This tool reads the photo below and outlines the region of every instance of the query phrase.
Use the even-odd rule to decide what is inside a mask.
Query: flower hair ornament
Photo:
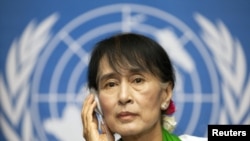
[[[163,104],[161,108],[162,108],[163,111],[164,109],[164,113],[162,115],[162,120],[163,128],[170,132],[174,132],[173,131],[175,128],[177,124],[177,123],[173,114],[174,113],[176,109],[173,101],[171,99],[169,105],[165,104]]]

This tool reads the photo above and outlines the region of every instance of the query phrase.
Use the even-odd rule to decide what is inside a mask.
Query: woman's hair
[[[175,76],[172,64],[166,51],[156,42],[150,38],[143,35],[138,34],[134,33],[122,33],[110,37],[99,42],[95,46],[90,59],[88,73],[88,87],[98,90],[98,72],[101,60],[105,57],[107,57],[108,62],[112,69],[117,72],[121,74],[121,70],[135,68],[141,69],[152,74],[158,78],[162,83],[171,82],[173,89],[175,82]]]

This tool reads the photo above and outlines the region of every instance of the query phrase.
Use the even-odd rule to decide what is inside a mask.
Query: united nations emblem
[[[188,26],[175,16],[156,8],[144,5],[130,4],[115,4],[97,8],[78,16],[65,25],[59,32],[53,33],[52,27],[60,17],[58,14],[54,14],[46,19],[39,25],[33,22],[28,25],[20,39],[13,42],[7,60],[10,65],[6,67],[6,79],[1,73],[0,82],[0,89],[3,101],[1,105],[4,113],[1,117],[1,124],[6,133],[6,138],[39,140],[47,141],[50,140],[64,140],[68,141],[75,140],[83,140],[80,114],[82,103],[87,93],[85,86],[89,55],[95,42],[114,33],[123,32],[137,32],[151,37],[157,41],[166,49],[173,61],[177,77],[176,88],[174,92],[174,98],[177,108],[176,116],[178,124],[175,130],[176,134],[189,134],[202,136],[206,136],[207,124],[230,123],[248,123],[249,119],[247,111],[249,106],[240,103],[247,103],[250,98],[250,80],[245,70],[247,64],[239,41],[231,37],[230,33],[224,24],[220,20],[217,25],[210,21],[200,14],[196,13],[194,18],[201,29],[201,34],[197,35]],[[12,77],[17,73],[10,70],[19,71],[20,77]],[[26,129],[22,132],[16,131],[15,127]],[[17,61],[16,56],[22,56],[21,61]],[[12,85],[12,81],[17,81],[18,85]],[[17,54],[16,50],[21,50],[21,54]],[[18,104],[12,104],[13,98]],[[32,42],[28,42],[30,38],[33,38]],[[15,67],[22,65],[21,69]],[[236,69],[231,67],[236,64]],[[231,63],[234,60],[239,63]],[[238,116],[233,115],[238,112]],[[7,136],[11,133],[12,137]],[[15,113],[15,117],[11,116]],[[232,82],[237,81],[237,84]]]

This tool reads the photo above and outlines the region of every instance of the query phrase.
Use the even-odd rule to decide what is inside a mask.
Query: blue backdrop
[[[45,141],[52,140],[78,141],[83,140],[80,113],[82,102],[87,94],[86,87],[86,73],[89,54],[95,42],[114,33],[131,31],[147,35],[158,41],[168,52],[174,64],[177,80],[173,98],[177,108],[175,116],[178,123],[174,132],[178,135],[185,134],[191,134],[197,136],[207,136],[207,124],[250,124],[250,72],[250,39],[250,21],[249,17],[250,9],[250,1],[244,0],[213,0],[207,1],[191,0],[187,1],[177,0],[158,0],[152,1],[146,0],[142,1],[138,0],[108,0],[104,1],[98,0],[86,1],[80,0],[60,1],[38,0],[34,1],[28,0],[21,1],[1,0],[0,5],[0,114],[0,140],[16,141],[39,140]]]

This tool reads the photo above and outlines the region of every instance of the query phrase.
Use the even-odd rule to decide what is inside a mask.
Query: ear
[[[169,104],[171,99],[172,99],[173,90],[173,86],[172,83],[168,83],[168,86],[167,84],[164,88],[163,86],[162,99],[162,104],[161,102],[162,107],[168,107]]]

